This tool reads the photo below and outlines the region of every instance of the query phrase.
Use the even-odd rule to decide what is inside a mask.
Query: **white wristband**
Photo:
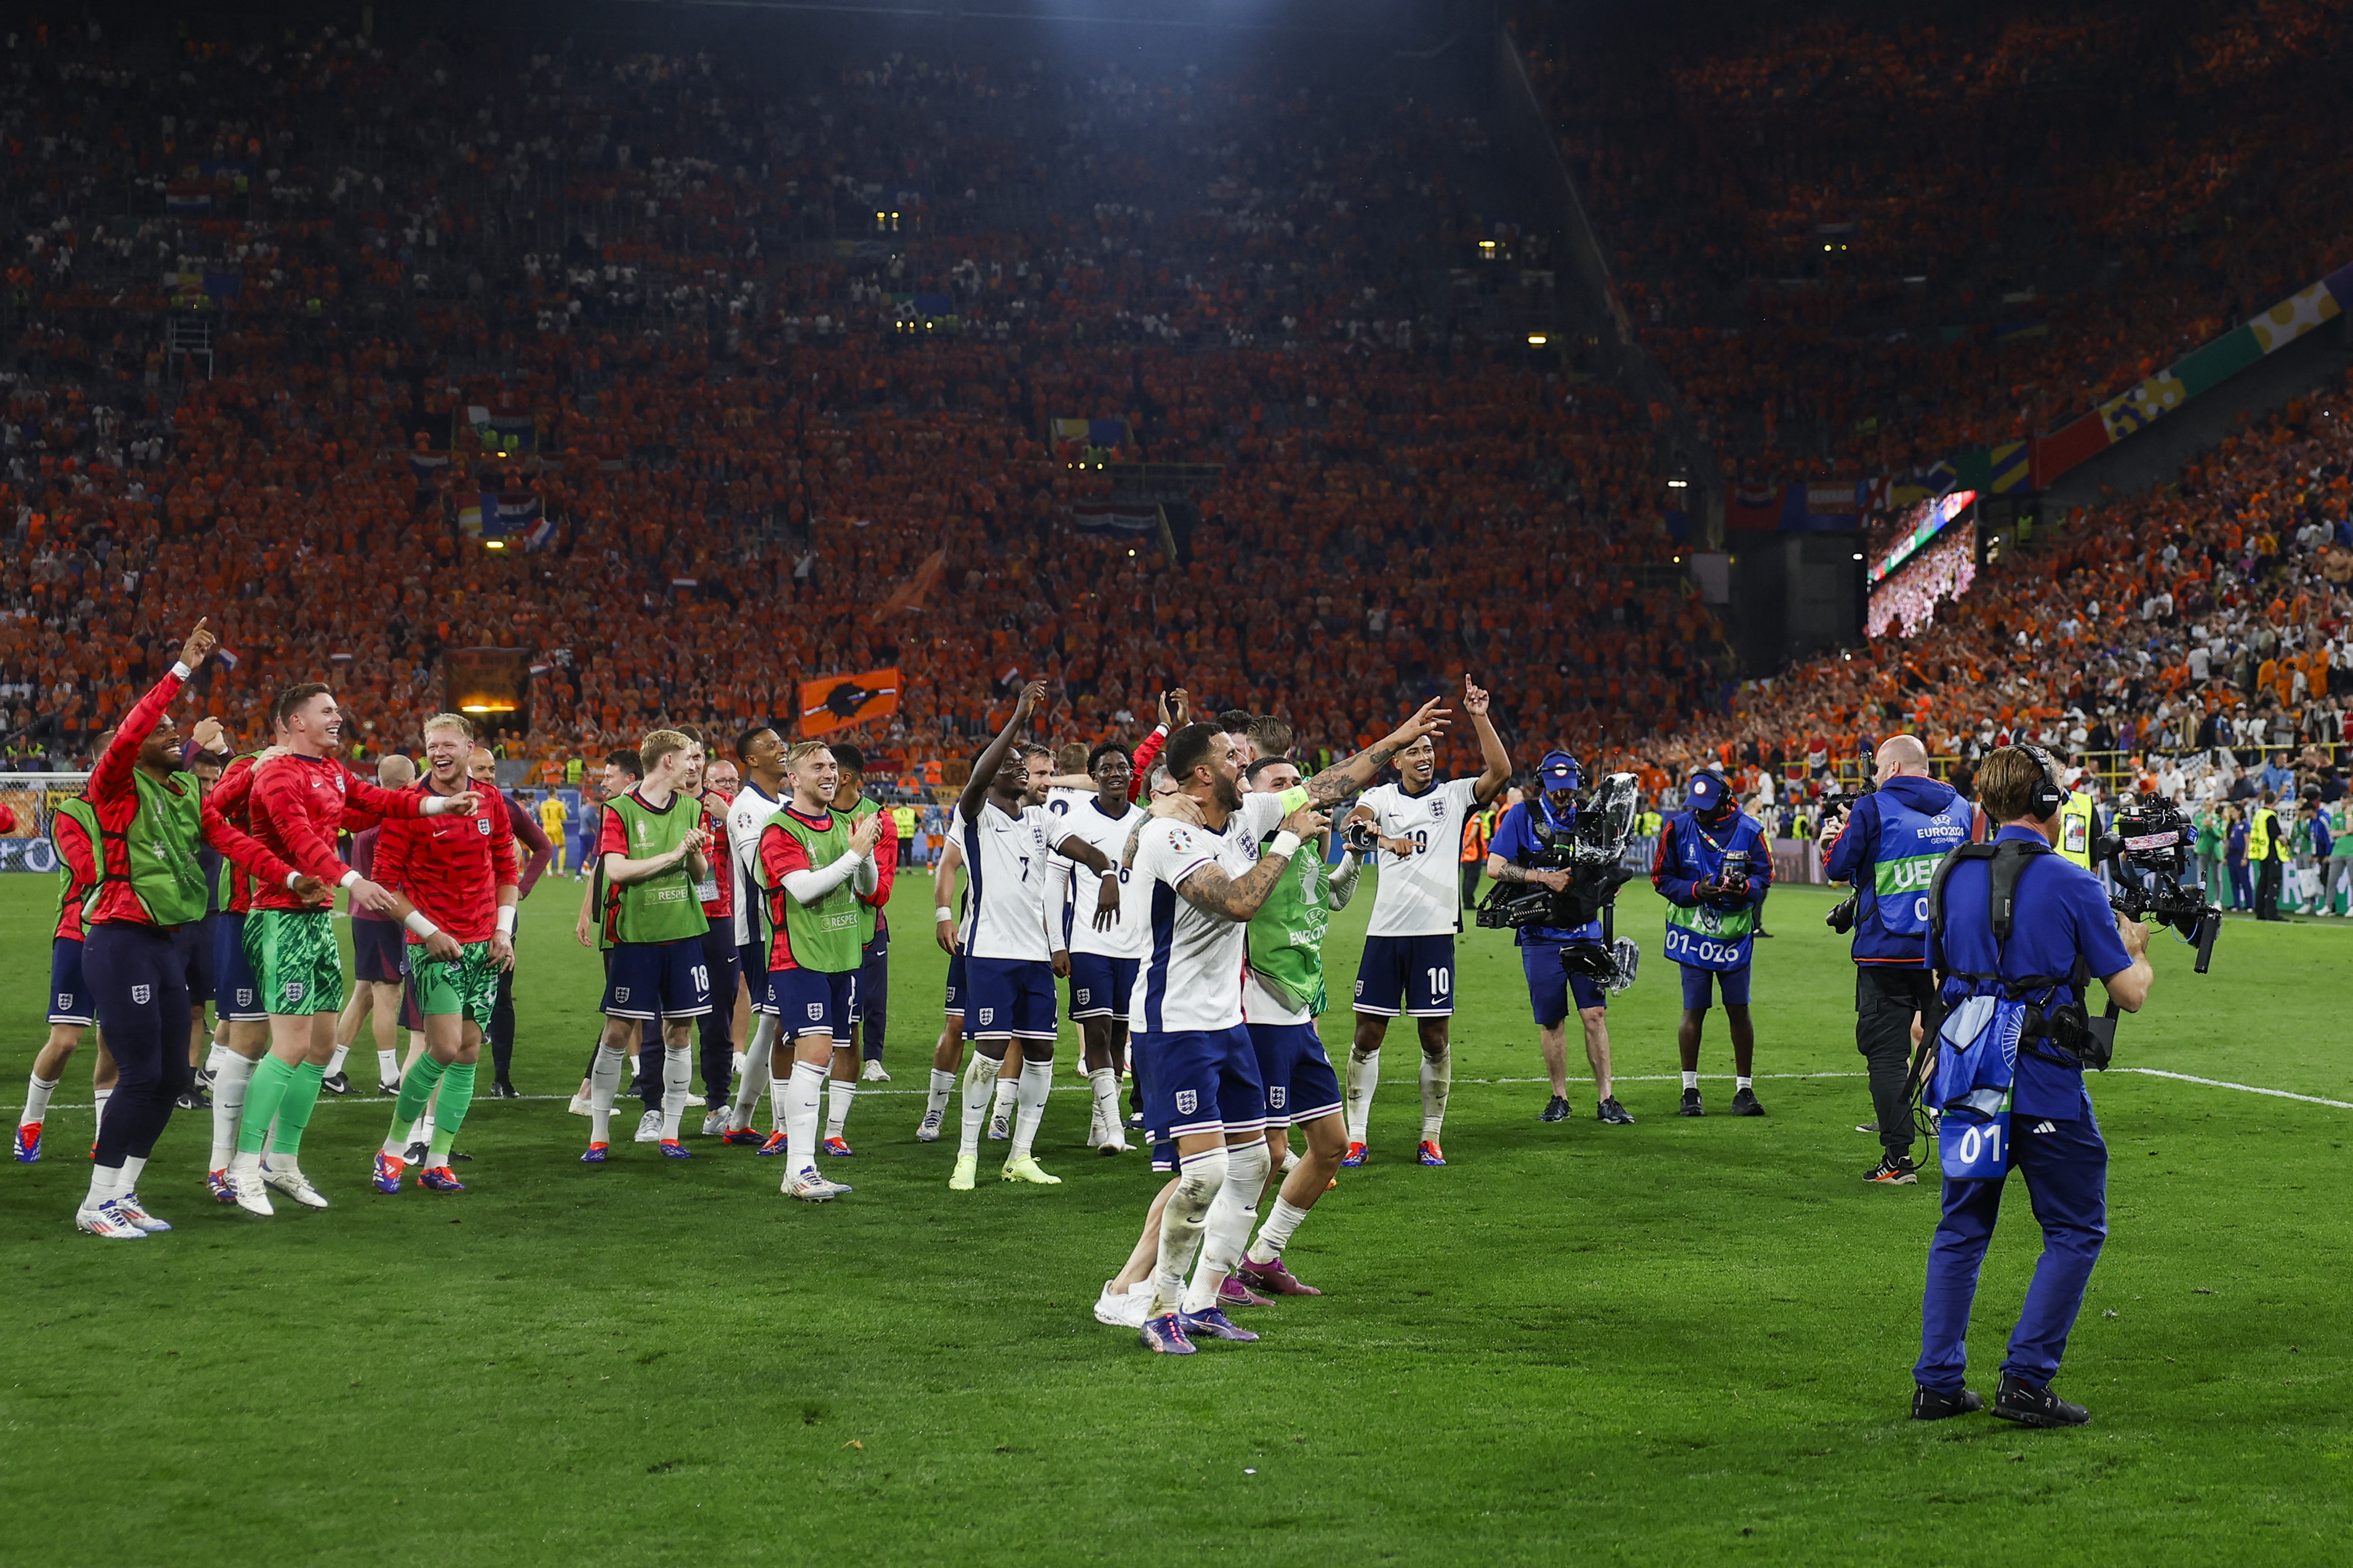
[[[1302,840],[1297,835],[1287,830],[1278,832],[1271,843],[1268,853],[1286,858],[1293,857],[1300,847]]]
[[[515,927],[517,910],[514,905],[501,905],[496,912],[496,930],[501,935],[512,937]]]
[[[301,874],[298,871],[290,871],[284,880],[284,884],[289,890],[294,888]]]
[[[194,670],[182,660],[175,660],[172,672],[176,679],[184,683],[192,678]]]
[[[935,906],[935,922],[944,923],[952,921],[956,918],[952,909],[945,906]]]
[[[348,870],[339,880],[339,885],[347,889],[362,879],[360,873],[355,870]]]
[[[439,930],[422,911],[414,910],[402,920],[404,924],[411,932],[423,939],[429,939],[438,933]]]
[[[448,813],[451,808],[451,798],[427,794],[421,806],[420,816],[433,816]]]

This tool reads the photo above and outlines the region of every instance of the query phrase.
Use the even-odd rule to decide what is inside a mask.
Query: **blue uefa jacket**
[[[1891,967],[1919,967],[1924,962],[1926,873],[1934,869],[1925,859],[1968,838],[1968,810],[1954,811],[1958,797],[1952,785],[1926,776],[1898,775],[1856,803],[1841,835],[1829,846],[1824,872],[1830,880],[1852,882],[1861,893],[1851,953],[1855,963]],[[1913,813],[1934,818],[1949,813],[1960,822],[1959,834],[1932,843],[1909,834],[1913,841],[1900,846],[1891,843],[1883,801],[1890,798]],[[1919,872],[1900,889],[1882,889],[1882,861],[1907,863]]]

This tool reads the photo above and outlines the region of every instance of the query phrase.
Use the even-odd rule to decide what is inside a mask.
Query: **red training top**
[[[426,917],[460,943],[487,942],[495,931],[498,889],[519,886],[512,827],[504,799],[491,784],[475,783],[467,786],[486,796],[475,816],[443,816],[388,820],[379,830],[375,848],[375,881],[403,891]],[[397,794],[423,795],[430,790],[429,778]],[[411,931],[407,939],[411,946],[421,945],[423,940]]]
[[[418,816],[423,798],[410,791],[390,792],[361,777],[338,759],[289,753],[256,768],[248,808],[257,838],[304,871],[334,886],[352,870],[334,853],[332,841],[338,827],[356,831],[385,819]],[[301,910],[311,908],[280,886],[257,889],[252,907],[259,910]]]

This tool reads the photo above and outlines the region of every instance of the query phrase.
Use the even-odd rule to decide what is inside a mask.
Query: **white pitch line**
[[[2129,1072],[2265,1096],[2316,1104],[2339,1109],[2353,1110],[2352,1102],[2258,1086],[2253,1086],[2152,1068],[2136,1067],[2112,1070]]]

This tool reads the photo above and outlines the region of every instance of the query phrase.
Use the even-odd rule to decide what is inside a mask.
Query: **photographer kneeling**
[[[1943,1212],[1930,1247],[1912,1415],[1934,1420],[1983,1408],[1983,1398],[1965,1387],[1966,1332],[1981,1262],[1995,1226],[2008,1168],[2021,1171],[2046,1241],[2001,1366],[1993,1414],[2031,1426],[2077,1426],[2090,1419],[2084,1407],[2059,1399],[2050,1389],[2105,1233],[2105,1186],[2107,1155],[2083,1079],[2084,1060],[2105,1066],[2105,1048],[2092,1042],[2082,1004],[2086,977],[2099,975],[2116,1008],[2138,1012],[2152,983],[2146,926],[2114,914],[2096,876],[2052,851],[2067,793],[2040,748],[2005,747],[1989,755],[1977,776],[1980,802],[1999,828],[1989,847],[1969,846],[1948,858],[1932,889],[1933,919],[1926,949],[1949,1013],[1934,1092],[1944,1100],[1944,1163],[1983,1173],[1944,1180]],[[2024,1005],[2013,1067],[2003,1064],[2001,1010]]]
[[[1914,1047],[1914,1017],[1927,1033],[1937,1026],[1935,989],[1923,960],[1928,885],[1945,853],[1972,837],[1973,808],[1950,784],[1927,776],[1927,752],[1918,738],[1900,733],[1881,743],[1874,759],[1876,790],[1856,801],[1842,820],[1823,824],[1825,875],[1831,882],[1850,881],[1854,889],[1852,953],[1856,968],[1856,1046],[1865,1058],[1883,1158],[1864,1179],[1878,1185],[1916,1183],[1911,1151],[1914,1131],[1905,1078]]]

